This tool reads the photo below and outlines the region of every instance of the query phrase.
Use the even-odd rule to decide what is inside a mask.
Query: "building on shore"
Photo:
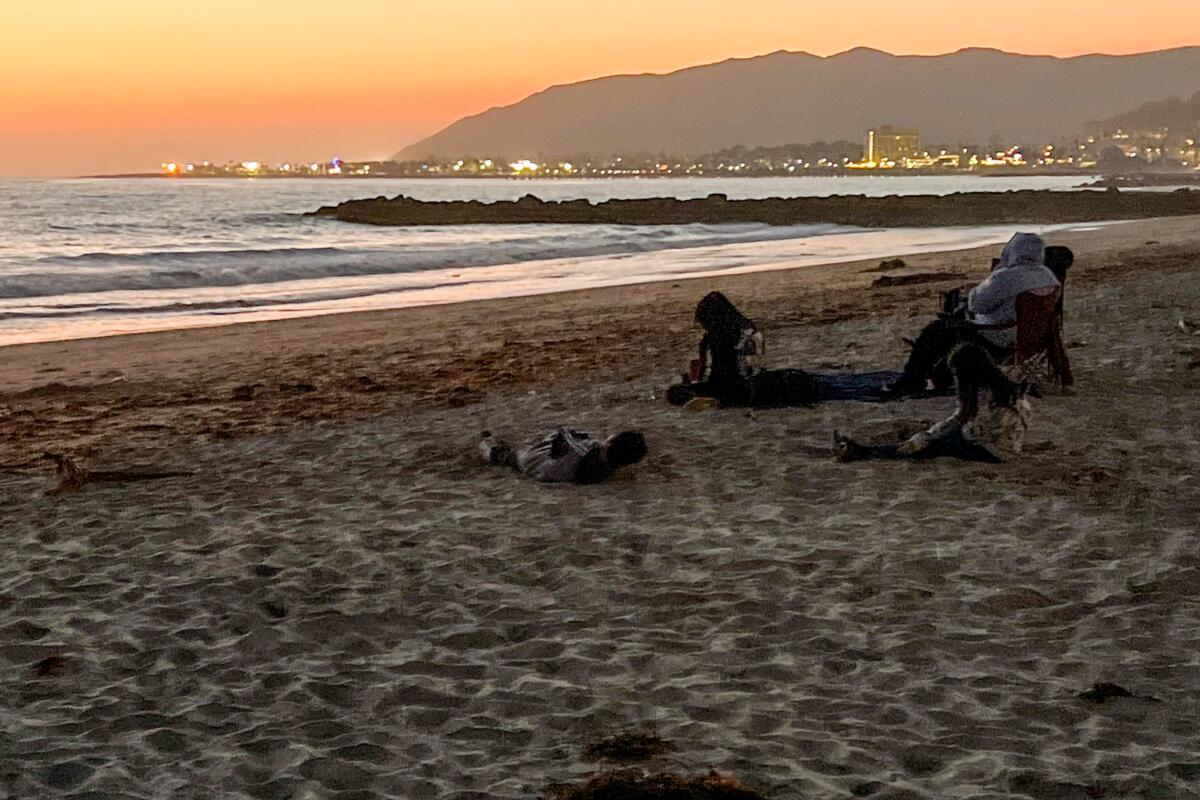
[[[903,164],[906,159],[914,159],[923,157],[919,131],[912,129],[897,129],[889,126],[882,127],[868,131],[867,136],[864,161],[877,165],[889,163]]]

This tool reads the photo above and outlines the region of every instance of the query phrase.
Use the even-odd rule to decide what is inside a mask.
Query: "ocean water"
[[[1007,240],[1013,227],[865,230],[833,225],[609,226],[486,226],[377,228],[303,217],[305,211],[351,198],[403,194],[424,199],[513,200],[529,192],[545,199],[606,199],[662,196],[701,197],[716,191],[737,199],[779,196],[926,194],[1035,188],[1069,191],[1087,178],[987,178],[948,176],[750,179],[558,180],[100,180],[0,181],[0,345],[531,294],[679,277],[723,274],[977,246]]]

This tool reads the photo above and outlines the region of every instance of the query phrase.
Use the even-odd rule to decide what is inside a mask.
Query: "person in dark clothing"
[[[981,336],[975,325],[964,316],[942,316],[927,325],[912,344],[912,349],[899,381],[888,389],[895,396],[923,394],[931,382],[935,394],[947,394],[954,385],[954,379],[946,358],[958,345],[969,343],[982,347],[996,361],[1004,360],[1009,350]]]
[[[568,482],[580,484],[594,484],[608,479],[620,468],[638,463],[646,456],[648,449],[643,435],[635,431],[622,432],[602,441],[591,438],[587,433],[567,428],[558,428],[527,448],[515,449],[502,440],[495,439],[490,432],[483,432],[479,447],[484,460],[491,465],[507,466],[529,477],[546,482]]]
[[[1074,263],[1074,253],[1069,247],[1061,246],[1046,246],[1044,265],[1053,273],[1060,284],[1065,284],[1068,271]]]
[[[914,342],[901,378],[889,388],[889,393],[895,397],[925,393],[931,380],[935,392],[944,393],[950,389],[953,380],[945,360],[956,346],[965,343],[976,344],[997,360],[1003,359],[1015,344],[1015,329],[1007,326],[1016,321],[1015,300],[1023,292],[1048,293],[1060,287],[1059,279],[1044,265],[1046,248],[1042,238],[1034,234],[1018,233],[1009,241],[988,278],[970,292],[966,303],[953,308],[954,300],[948,301],[942,314],[923,329]]]
[[[811,374],[801,368],[762,369],[751,380],[751,391],[747,405],[759,409],[807,406],[817,403],[819,398],[817,382]]]
[[[961,343],[955,347],[948,361],[956,388],[958,405],[952,416],[903,442],[874,445],[861,444],[834,431],[836,456],[843,461],[882,459],[900,459],[923,460],[944,457],[987,463],[999,463],[1020,451],[1032,408],[1027,398],[1032,393],[1029,384],[1013,382],[995,363],[984,348],[974,343]]]
[[[685,376],[683,382],[667,389],[667,400],[674,405],[683,405],[698,397],[713,398],[720,406],[765,408],[812,404],[816,399],[816,386],[811,376],[803,370],[789,369],[768,370],[763,367],[766,340],[755,323],[740,312],[722,293],[714,291],[705,296],[696,307],[695,318],[705,331],[699,347],[699,367],[694,376]]]
[[[706,331],[699,345],[699,373],[697,379],[698,394],[702,393],[715,398],[725,405],[746,405],[753,394],[753,379],[763,368],[762,362],[765,355],[765,340],[755,323],[741,313],[722,293],[714,291],[702,298],[695,311],[695,320]]]
[[[1061,286],[1065,287],[1068,270],[1074,263],[1074,252],[1067,246],[1047,246],[1045,252],[1045,265],[1055,276]],[[1057,309],[1061,316],[1064,310],[1065,294],[1060,294]]]

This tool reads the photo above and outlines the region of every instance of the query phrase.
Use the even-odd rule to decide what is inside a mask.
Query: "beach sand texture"
[[[911,260],[911,268],[967,276],[862,292],[873,273],[779,273],[435,310],[9,349],[0,355],[15,389],[0,399],[6,471],[0,474],[0,517],[7,556],[0,565],[0,791],[4,796],[325,798],[532,797],[599,767],[579,755],[588,738],[649,722],[677,747],[664,766],[727,771],[773,798],[1196,797],[1200,792],[1200,613],[1198,337],[1177,325],[1200,317],[1200,230],[1192,219],[1124,225],[1077,244],[1082,257],[1068,290],[1067,335],[1079,392],[1041,400],[1025,458],[1005,465],[838,463],[826,455],[834,429],[874,436],[945,417],[953,400],[687,414],[664,404],[661,391],[691,355],[690,305],[708,288],[727,288],[768,331],[772,364],[864,369],[894,366],[942,286],[970,282],[987,266],[960,254]],[[484,427],[522,441],[562,421],[600,433],[638,426],[650,441],[649,461],[603,487],[545,487],[478,464],[474,443]],[[36,453],[53,447],[109,464],[148,462],[195,476],[49,497]],[[1102,680],[1147,696],[1091,704],[1075,696]],[[450,335],[428,333],[429,313],[463,324]],[[239,334],[257,345],[257,360],[226,346]],[[517,322],[531,307],[543,310],[525,329]],[[231,391],[261,381],[246,401]]]

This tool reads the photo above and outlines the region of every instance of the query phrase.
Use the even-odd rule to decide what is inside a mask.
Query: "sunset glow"
[[[657,72],[784,49],[827,55],[862,45],[900,53],[941,53],[972,45],[1067,56],[1090,52],[1126,53],[1195,44],[1195,5],[1188,0],[1167,0],[1154,6],[1155,25],[1128,24],[1128,4],[1105,1],[1086,4],[1021,0],[1006,4],[1002,17],[990,20],[958,3],[930,2],[904,5],[870,0],[818,10],[815,4],[774,0],[748,0],[735,6],[711,0],[572,2],[517,0],[501,5],[474,0],[392,2],[388,0],[346,0],[333,7],[305,0],[278,2],[108,0],[10,0],[5,6],[10,24],[0,37],[0,175],[52,175],[155,170],[163,160],[310,160],[318,157],[380,158],[462,116],[513,102],[554,84],[618,73]]]

